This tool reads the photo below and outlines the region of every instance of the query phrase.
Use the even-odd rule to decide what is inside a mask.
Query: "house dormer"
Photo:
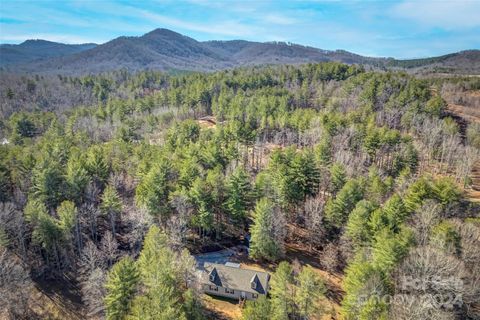
[[[257,274],[255,274],[252,278],[250,282],[251,286],[251,288],[256,290],[257,288],[257,287],[259,280]]]
[[[216,268],[213,268],[209,274],[209,278],[210,282],[215,282],[215,280],[218,274]]]

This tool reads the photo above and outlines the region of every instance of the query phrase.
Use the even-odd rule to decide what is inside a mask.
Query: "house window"
[[[215,281],[215,277],[212,273],[209,277],[210,281],[213,282]]]
[[[252,289],[256,289],[257,283],[254,281],[251,282],[251,287]]]
[[[252,298],[256,299],[257,297],[258,299],[258,294],[252,293]]]
[[[230,294],[234,294],[234,290],[233,289],[225,288],[225,293]]]
[[[209,290],[214,291],[218,291],[218,287],[216,286],[211,286],[210,284],[209,289]]]

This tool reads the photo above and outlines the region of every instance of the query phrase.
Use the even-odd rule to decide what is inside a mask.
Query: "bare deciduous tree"
[[[104,307],[104,299],[106,292],[104,285],[106,278],[106,272],[100,268],[95,268],[89,273],[84,281],[83,280],[81,284],[82,302],[86,305],[89,318],[100,317],[103,315]]]
[[[416,238],[418,245],[422,246],[427,245],[430,235],[431,230],[439,221],[441,217],[441,208],[439,204],[432,200],[425,202],[421,208],[414,214],[411,220],[411,224],[414,230]]]
[[[88,274],[97,268],[102,268],[103,266],[104,259],[101,252],[93,242],[89,241],[83,248],[80,260],[80,264],[83,270],[83,273]]]
[[[0,318],[15,319],[28,319],[28,301],[32,288],[32,284],[28,273],[21,265],[21,261],[6,249],[0,247]]]
[[[117,241],[111,232],[107,232],[102,239],[100,245],[100,249],[104,258],[105,258],[108,267],[110,267],[117,258],[119,253],[118,248],[118,243]]]
[[[324,239],[325,234],[326,230],[323,224],[325,200],[320,194],[315,197],[307,198],[304,205],[305,213],[305,226],[310,232],[310,244],[317,245],[321,244]]]

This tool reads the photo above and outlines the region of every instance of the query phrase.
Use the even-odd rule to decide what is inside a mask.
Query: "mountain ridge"
[[[39,39],[29,39],[17,45],[11,44],[0,44],[0,66],[12,65],[31,62],[39,59],[43,59],[77,53],[83,51],[91,49],[98,45],[94,43],[72,44],[67,44],[45,40]]]
[[[6,72],[14,68],[16,72],[35,73],[56,73],[73,75],[98,73],[124,69],[131,71],[154,70],[214,71],[236,67],[275,64],[296,64],[335,61],[350,64],[360,64],[378,68],[430,69],[464,73],[480,74],[480,50],[467,50],[436,57],[402,60],[383,57],[367,57],[344,50],[326,50],[298,44],[282,42],[258,42],[243,40],[221,40],[199,41],[171,30],[163,28],[158,28],[141,36],[135,37],[122,36],[100,45],[91,44],[69,45],[41,40],[28,40],[18,45],[0,45],[0,64]],[[37,52],[28,54],[28,48],[32,45]],[[48,52],[49,45],[56,53]],[[15,60],[11,55],[20,52]],[[43,47],[43,51],[37,48]]]

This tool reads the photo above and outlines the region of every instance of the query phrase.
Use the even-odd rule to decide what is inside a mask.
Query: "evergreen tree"
[[[242,320],[271,320],[271,304],[269,300],[265,296],[261,296],[256,300],[251,300],[246,302],[243,310],[242,311]]]
[[[320,317],[321,308],[319,304],[320,299],[324,296],[326,289],[322,281],[311,266],[304,266],[296,278],[298,283],[298,287],[295,293],[294,300],[297,307],[298,313],[303,319],[308,319],[315,315]]]
[[[106,318],[110,320],[118,320],[125,319],[130,309],[131,303],[137,290],[139,275],[133,259],[127,256],[116,263],[109,272],[107,278],[105,286],[107,291],[107,294],[105,299],[106,311]]]
[[[432,191],[431,186],[424,176],[413,183],[409,186],[404,197],[403,198],[406,208],[409,212],[413,212],[420,208],[424,200],[432,196]]]
[[[451,178],[446,177],[444,178],[440,178],[433,181],[432,190],[434,199],[435,199],[444,207],[448,205],[458,201],[460,198],[461,193],[459,189],[455,183]]]
[[[325,166],[331,165],[330,164],[332,160],[332,151],[331,138],[327,135],[323,135],[322,139],[315,149],[316,158],[320,165]]]
[[[112,233],[115,237],[116,232],[115,227],[115,221],[117,216],[121,212],[122,208],[122,201],[114,187],[109,184],[105,189],[102,195],[102,200],[101,207],[104,213],[108,215],[110,219],[112,229]]]
[[[235,171],[228,179],[226,188],[227,190],[227,199],[225,205],[228,210],[230,214],[235,220],[239,221],[243,221],[247,216],[248,209],[250,208],[252,200],[252,187],[250,183],[249,178],[247,174],[244,169],[239,167]]]
[[[342,309],[346,319],[358,319],[361,314],[363,319],[386,319],[388,310],[385,304],[379,302],[381,297],[391,294],[387,278],[383,272],[377,269],[371,264],[358,257],[346,268],[345,278],[343,282],[345,293],[342,303]]]
[[[350,213],[355,207],[356,203],[362,199],[363,195],[363,184],[356,180],[349,180],[342,188],[338,193],[335,199],[330,199],[327,203],[325,209],[326,217],[330,224],[338,228],[342,226],[346,221]]]
[[[59,165],[48,160],[41,163],[38,167],[33,170],[32,185],[31,191],[34,196],[45,204],[50,208],[54,208],[58,205],[62,198],[64,181],[62,175]]]
[[[287,320],[292,312],[293,310],[293,287],[293,270],[288,262],[283,261],[278,266],[274,274],[272,275],[270,283],[271,309],[271,319],[276,320]]]
[[[169,198],[169,194],[171,190],[170,181],[171,166],[165,161],[155,164],[143,178],[138,186],[136,190],[136,201],[147,209],[149,213],[155,216],[160,215],[161,217],[165,217],[170,213]]]
[[[386,227],[390,228],[393,232],[398,232],[402,224],[405,220],[408,214],[407,210],[402,199],[401,199],[399,195],[395,194],[386,201],[382,209],[374,212],[369,223],[370,227],[374,233]]]
[[[435,226],[432,230],[430,237],[430,243],[439,248],[451,254],[457,254],[457,255],[461,253],[461,237],[455,229],[454,224],[446,220],[445,220]]]
[[[201,305],[199,300],[195,295],[188,287],[188,282],[193,279],[193,275],[195,263],[186,249],[179,255],[169,248],[167,236],[155,225],[150,228],[144,240],[144,245],[139,257],[137,264],[140,275],[140,279],[142,295],[137,296],[133,302],[132,307],[132,318],[137,319],[188,319],[201,319]]]
[[[65,176],[65,180],[67,185],[67,195],[70,200],[75,201],[78,205],[81,201],[84,193],[87,186],[90,181],[90,178],[87,171],[81,161],[75,157],[71,156],[68,162]]]
[[[425,108],[425,112],[429,113],[431,115],[438,117],[442,115],[447,105],[447,104],[442,98],[440,95],[436,95],[431,98],[431,99],[427,101]]]
[[[176,275],[176,267],[173,263],[175,260],[175,255],[167,246],[167,238],[165,234],[161,232],[159,228],[154,225],[149,230],[145,238],[143,248],[138,259],[138,267],[141,277],[142,283],[149,289],[159,286],[175,287],[177,282]]]
[[[413,240],[412,231],[404,227],[398,233],[394,233],[390,228],[384,228],[376,233],[374,239],[372,246],[372,264],[376,269],[384,271],[388,273],[392,271],[400,260],[408,253],[408,250]]]
[[[338,163],[334,163],[330,169],[331,183],[332,189],[331,187],[331,191],[334,195],[335,194],[345,185],[346,181],[346,173],[344,168],[343,165],[342,165]]]
[[[97,146],[93,146],[88,150],[87,155],[86,164],[86,168],[89,174],[93,181],[99,186],[103,186],[106,181],[107,181],[110,169],[107,161],[104,156],[104,153],[101,147]]]
[[[250,247],[250,256],[256,259],[263,258],[274,261],[280,257],[283,253],[283,231],[284,225],[280,225],[281,221],[275,221],[277,215],[275,211],[278,210],[270,200],[263,198],[257,202],[253,216],[254,221],[250,229],[251,236]]]
[[[366,200],[362,200],[357,203],[354,210],[350,213],[346,227],[346,235],[353,241],[354,245],[359,246],[369,242],[371,238],[372,234],[370,227],[368,223],[372,214],[378,207],[370,201]]]
[[[71,244],[73,237],[72,232],[77,225],[77,229],[75,229],[77,241],[80,236],[79,234],[77,222],[78,217],[77,216],[78,212],[76,207],[74,203],[70,201],[63,201],[57,209],[57,213],[59,217],[58,223],[63,232],[64,240]]]
[[[298,181],[298,186],[302,192],[302,199],[298,199],[303,202],[307,197],[316,195],[317,194],[320,181],[320,172],[316,165],[313,152],[307,150],[301,154],[296,156],[293,161],[292,166],[293,170],[293,174],[297,177]]]

